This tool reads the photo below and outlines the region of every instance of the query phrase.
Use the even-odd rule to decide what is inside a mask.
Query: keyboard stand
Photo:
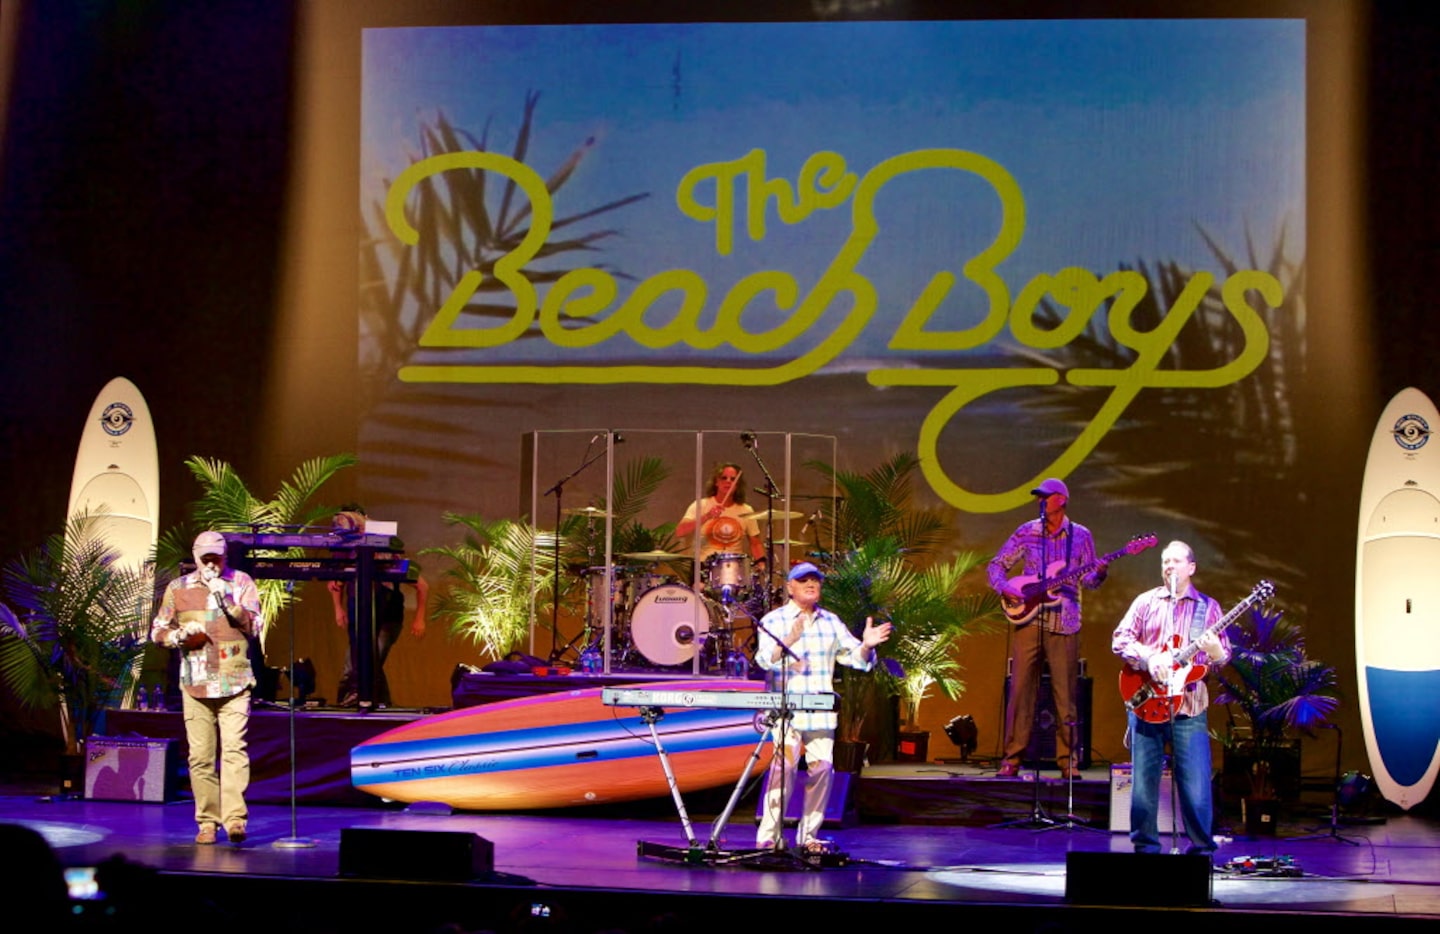
[[[637,845],[637,855],[642,858],[652,858],[677,862],[719,865],[731,864],[773,855],[773,851],[763,849],[721,850],[721,836],[743,793],[746,783],[759,760],[772,728],[780,718],[780,713],[774,710],[766,712],[763,719],[764,730],[744,766],[724,809],[713,824],[709,840],[702,847],[696,838],[666,751],[662,745],[655,725],[664,715],[660,707],[641,707],[642,721],[648,725],[680,818],[687,846],[682,847],[639,841]]]

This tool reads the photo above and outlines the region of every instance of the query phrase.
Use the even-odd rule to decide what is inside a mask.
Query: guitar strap
[[[1196,594],[1197,598],[1194,602],[1194,609],[1188,631],[1188,642],[1194,643],[1204,631],[1206,627],[1205,621],[1208,615],[1208,604],[1209,598],[1192,588],[1192,593]]]

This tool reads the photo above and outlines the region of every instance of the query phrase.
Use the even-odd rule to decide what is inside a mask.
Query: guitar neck
[[[1200,636],[1185,646],[1175,657],[1178,662],[1182,664],[1187,663],[1199,650],[1199,641],[1209,635],[1218,635],[1261,597],[1261,592],[1257,589],[1244,598],[1218,620],[1214,623],[1207,626]]]

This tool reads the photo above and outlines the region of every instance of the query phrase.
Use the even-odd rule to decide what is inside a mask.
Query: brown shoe
[[[244,821],[232,821],[226,828],[227,837],[230,843],[235,844],[242,843],[247,837],[247,830]]]
[[[1011,761],[1006,761],[1002,763],[997,772],[997,777],[1008,778],[1012,778],[1018,776],[1019,772],[1019,763]]]
[[[214,845],[217,839],[216,834],[216,826],[211,823],[205,823],[200,825],[194,842],[199,845]]]

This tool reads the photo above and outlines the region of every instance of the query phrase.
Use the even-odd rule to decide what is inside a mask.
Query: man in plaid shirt
[[[786,583],[790,601],[766,615],[760,622],[756,664],[771,674],[787,693],[831,693],[836,662],[865,672],[874,667],[877,646],[888,640],[892,627],[889,622],[877,626],[868,617],[862,638],[857,638],[836,615],[818,606],[824,574],[813,564],[804,561],[791,569]],[[781,721],[772,729],[777,750],[771,764],[764,810],[757,834],[757,847],[776,848],[781,842],[785,802],[796,782],[798,761],[802,749],[807,761],[807,777],[802,814],[796,834],[797,848],[816,852],[823,848],[816,835],[821,826],[831,784],[836,715],[835,711],[795,711],[793,719]]]

